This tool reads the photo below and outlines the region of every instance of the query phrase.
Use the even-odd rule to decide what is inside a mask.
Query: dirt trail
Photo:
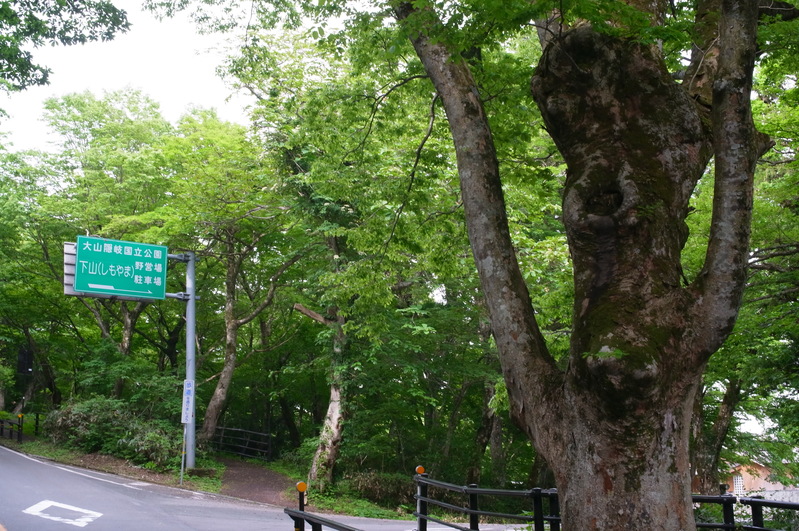
[[[226,467],[222,480],[221,494],[254,501],[286,507],[296,507],[297,501],[290,489],[294,486],[294,482],[289,478],[281,474],[274,472],[256,464],[236,459],[228,458],[222,460]]]

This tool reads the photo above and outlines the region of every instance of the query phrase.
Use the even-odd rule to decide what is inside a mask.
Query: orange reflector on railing
[[[307,491],[307,484],[301,481],[296,484],[296,490],[299,492],[303,493]]]
[[[424,467],[420,465],[421,466],[417,466],[416,469],[415,468],[417,474],[423,474],[425,473],[425,469]]]

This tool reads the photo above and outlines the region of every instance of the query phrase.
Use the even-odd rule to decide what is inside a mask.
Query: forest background
[[[62,244],[84,234],[167,245],[171,252],[197,252],[198,401],[202,440],[210,440],[221,425],[271,434],[273,455],[304,464],[318,487],[363,474],[406,477],[421,462],[440,479],[497,486],[519,483],[544,487],[552,482],[524,432],[510,420],[508,399],[466,232],[454,151],[439,99],[408,54],[410,45],[391,27],[367,26],[363,17],[343,32],[306,19],[278,32],[267,13],[250,24],[248,44],[219,68],[222,75],[255,98],[249,127],[223,122],[211,110],[194,110],[170,124],[147,95],[130,89],[106,94],[69,94],[46,102],[45,119],[61,141],[55,153],[3,149],[0,175],[0,411],[48,414],[48,430],[57,441],[163,466],[180,458],[184,304],[173,300],[148,303],[65,297],[62,286]],[[796,135],[799,119],[796,58],[793,26],[774,26],[783,32],[764,36],[752,102],[757,126],[777,143],[757,167],[753,227],[745,301],[734,332],[708,366],[694,411],[691,452],[698,489],[715,495],[720,476],[731,464],[755,461],[770,467],[783,482],[797,476],[795,450],[799,436],[799,360],[796,313],[798,232]],[[560,217],[565,167],[526,88],[542,51],[536,41],[521,34],[507,34],[472,58],[480,65],[483,100],[490,113],[515,249],[551,352],[565,363],[569,345],[573,291],[572,266]],[[681,256],[685,278],[694,278],[702,265],[710,222],[713,176],[706,174],[691,199],[690,236]],[[184,290],[181,265],[173,265],[167,291]],[[758,434],[741,429],[746,418],[768,419]],[[684,45],[672,35],[675,71]],[[202,23],[236,22],[200,17]]]

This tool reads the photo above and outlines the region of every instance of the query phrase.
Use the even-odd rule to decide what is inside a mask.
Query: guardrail
[[[416,497],[418,509],[412,514],[417,517],[417,531],[427,531],[428,520],[433,522],[462,531],[479,531],[479,521],[481,516],[510,520],[516,520],[532,525],[535,531],[559,531],[561,522],[558,503],[557,490],[536,488],[527,490],[516,490],[480,488],[476,485],[461,486],[431,479],[425,472],[424,467],[418,466],[414,480],[417,485]],[[480,510],[479,496],[511,497],[528,498],[532,503],[533,514],[511,514]],[[468,496],[468,507],[463,507],[437,500],[429,495],[429,487],[432,487]],[[456,513],[469,515],[469,528],[430,515],[428,510],[431,505]]]
[[[780,509],[796,511],[794,518],[799,517],[799,503],[785,502],[770,500],[766,500],[761,497],[743,497],[738,500],[741,504],[750,506],[752,521],[752,525],[743,525],[741,529],[749,531],[773,531],[772,528],[765,527],[765,522],[763,508]]]
[[[24,414],[19,414],[16,421],[8,419],[0,419],[0,437],[6,437],[6,432],[8,432],[7,437],[9,439],[14,439],[16,433],[16,438],[18,442],[22,442]]]

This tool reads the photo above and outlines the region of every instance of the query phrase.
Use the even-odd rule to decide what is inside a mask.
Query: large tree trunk
[[[466,62],[451,53],[444,39],[427,38],[437,20],[429,7],[416,19],[411,40],[444,104],[455,145],[468,233],[490,314],[514,415],[551,466],[559,489],[565,530],[695,530],[690,494],[689,435],[693,403],[705,364],[732,330],[743,291],[748,245],[754,163],[765,145],[754,130],[749,106],[758,2],[724,0],[719,36],[720,48],[710,116],[669,74],[657,48],[597,33],[588,23],[558,32],[545,49],[531,86],[546,125],[568,165],[562,213],[574,265],[575,296],[570,361],[566,371],[558,369],[543,340],[511,243],[493,139],[477,87]],[[680,252],[688,234],[684,223],[690,197],[712,154],[716,156],[715,205],[705,267],[690,286],[681,286]],[[408,2],[394,8],[400,21],[420,13]],[[641,4],[661,8],[661,1]]]
[[[559,406],[571,440],[558,440],[556,445],[539,445],[555,474],[564,515],[569,523],[582,522],[583,529],[615,529],[621,526],[652,529],[687,529],[693,526],[689,476],[688,439],[694,397],[707,356],[720,342],[720,337],[686,343],[689,323],[679,323],[689,310],[691,300],[681,288],[680,253],[688,234],[684,223],[690,196],[711,155],[710,135],[694,102],[671,78],[656,49],[600,35],[587,25],[572,30],[546,49],[531,87],[550,133],[569,166],[562,208],[574,266],[575,294],[571,363]]]

